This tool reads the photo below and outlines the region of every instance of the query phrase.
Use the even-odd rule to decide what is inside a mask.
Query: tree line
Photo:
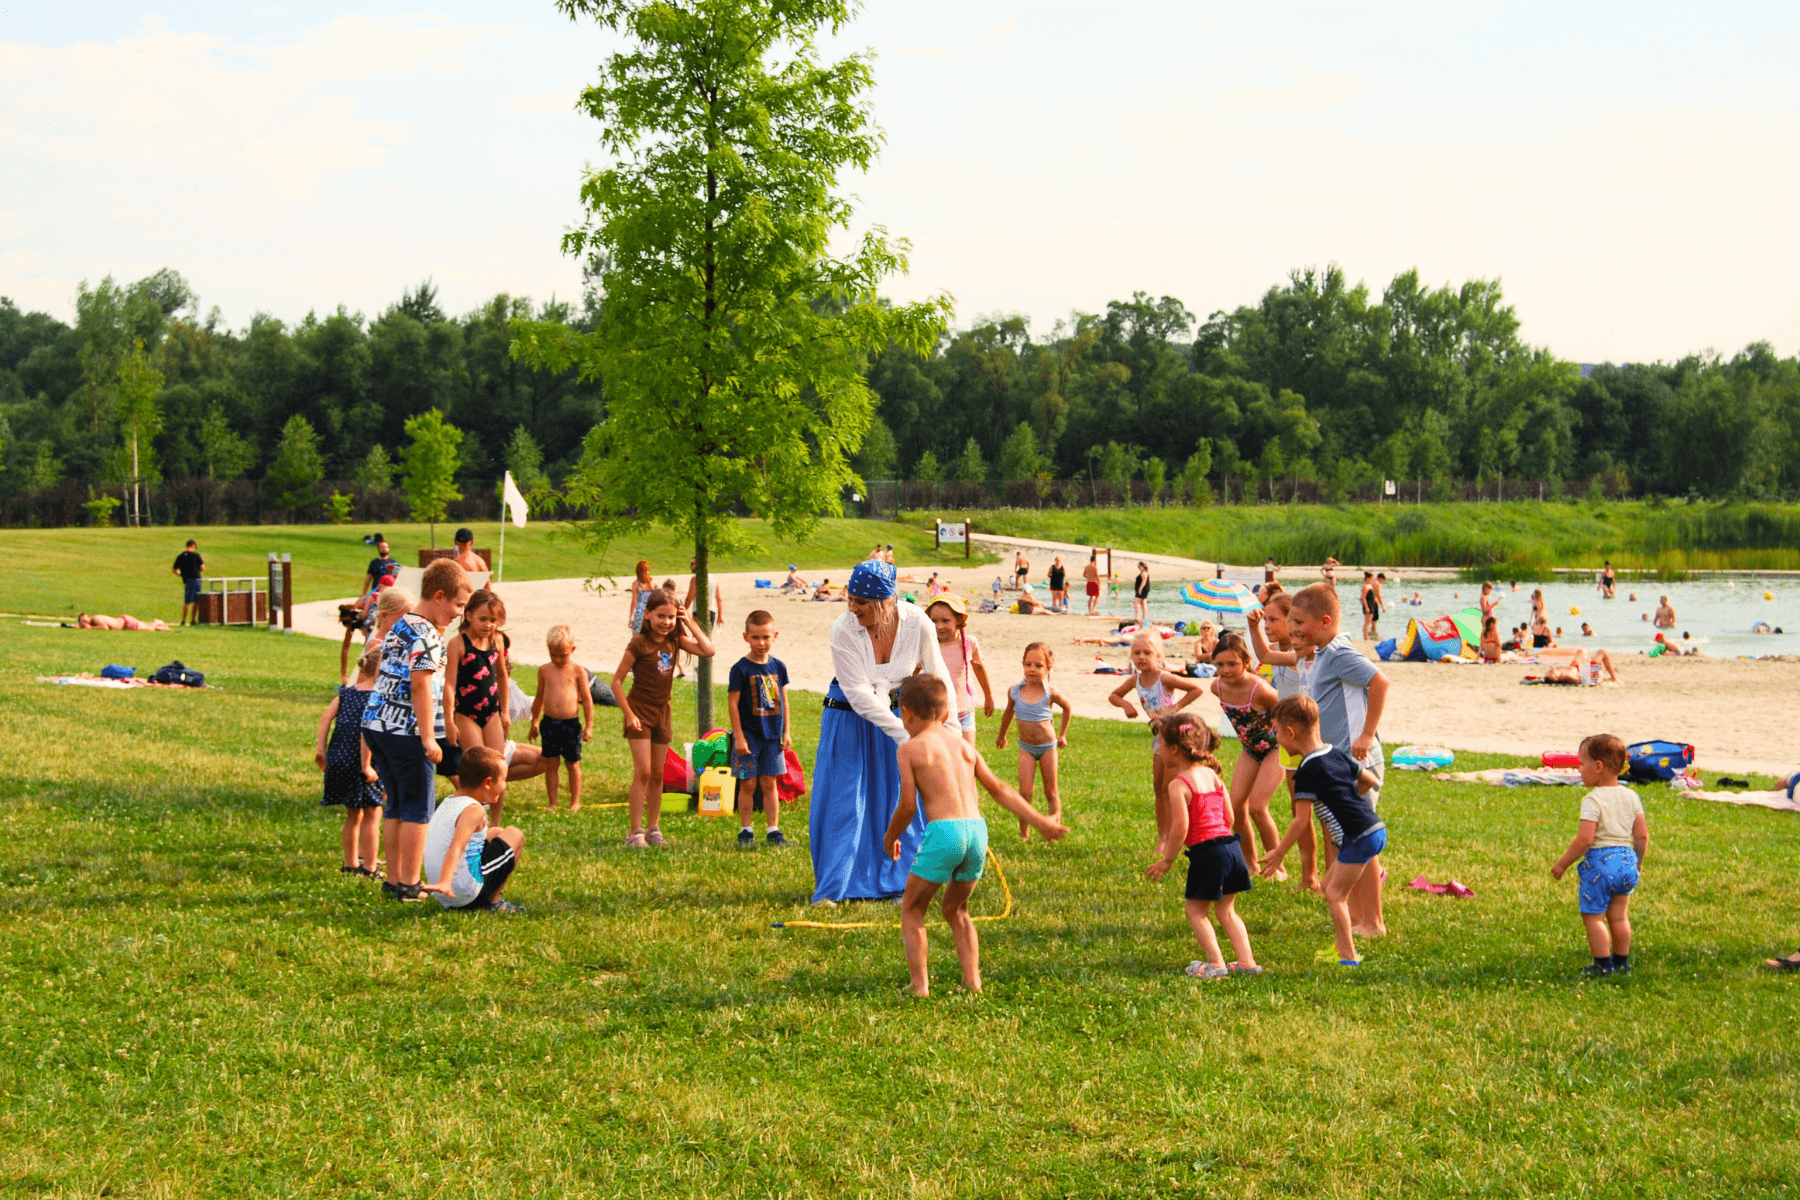
[[[1296,271],[1252,305],[1198,319],[1177,298],[1136,295],[1059,323],[1040,339],[1023,316],[994,316],[942,337],[927,352],[895,344],[867,359],[863,373],[878,403],[854,462],[864,479],[1022,483],[1075,479],[1112,484],[1112,493],[1247,500],[1363,494],[1381,478],[1411,481],[1406,493],[1450,498],[1486,481],[1608,479],[1607,495],[1649,492],[1717,497],[1783,497],[1800,490],[1800,363],[1758,342],[1728,359],[1714,353],[1649,364],[1579,366],[1521,342],[1517,317],[1494,280],[1433,289],[1404,272],[1377,297],[1335,268]],[[607,414],[602,382],[573,369],[534,369],[512,353],[516,329],[559,327],[584,336],[598,327],[605,303],[594,285],[577,305],[499,296],[461,317],[445,314],[429,281],[409,290],[374,319],[340,309],[290,324],[264,313],[236,331],[205,315],[181,275],[166,269],[127,285],[108,279],[78,289],[73,325],[0,299],[0,485],[25,496],[69,479],[131,507],[134,481],[264,479],[304,517],[317,480],[341,480],[374,492],[396,487],[418,440],[407,425],[459,432],[447,468],[456,480],[490,480],[509,468],[528,485],[577,473],[587,435]]]
[[[1521,342],[1517,317],[1494,280],[1432,289],[1413,270],[1395,277],[1377,300],[1334,267],[1294,272],[1254,304],[1198,320],[1177,298],[1137,295],[1061,323],[1037,340],[1024,317],[993,317],[944,339],[929,358],[893,349],[872,363],[869,382],[880,397],[879,418],[858,459],[864,478],[975,482],[1099,480],[1127,493],[1131,480],[1199,497],[1201,480],[1242,498],[1345,494],[1382,479],[1413,481],[1443,499],[1461,493],[1449,481],[1608,479],[1608,495],[1640,490],[1719,497],[1792,495],[1800,481],[1800,364],[1758,342],[1732,358],[1696,354],[1671,362],[1583,367]],[[1284,492],[1282,481],[1316,485]]]
[[[581,328],[593,321],[592,311],[500,295],[461,317],[445,314],[430,281],[412,288],[372,320],[341,308],[291,324],[259,312],[243,330],[225,328],[216,310],[202,318],[192,289],[178,272],[165,270],[128,284],[109,278],[77,290],[73,325],[0,299],[0,482],[13,494],[35,492],[72,479],[131,506],[135,480],[152,487],[166,480],[266,479],[297,516],[318,516],[312,483],[332,479],[379,491],[394,488],[411,464],[426,475],[487,480],[510,468],[528,485],[540,474],[566,469],[579,455],[583,437],[604,415],[600,387],[569,372],[532,371],[511,356],[512,321],[537,318]]]

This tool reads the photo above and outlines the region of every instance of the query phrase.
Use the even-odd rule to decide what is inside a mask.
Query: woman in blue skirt
[[[898,744],[908,739],[892,698],[903,680],[921,670],[953,684],[939,651],[932,623],[916,605],[897,599],[895,567],[873,559],[857,565],[849,579],[847,611],[833,623],[830,640],[835,676],[824,702],[808,826],[816,885],[813,903],[899,897],[924,830],[923,809],[902,840],[899,860],[890,860],[882,851],[882,838],[899,800]]]

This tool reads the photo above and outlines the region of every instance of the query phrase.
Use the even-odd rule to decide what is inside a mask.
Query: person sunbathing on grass
[[[78,618],[78,628],[86,629],[168,632],[170,628],[167,623],[159,619],[153,619],[146,622],[127,613],[117,617],[101,614],[79,613]]]

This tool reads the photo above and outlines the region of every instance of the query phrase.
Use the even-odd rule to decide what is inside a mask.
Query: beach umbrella
[[[1211,579],[1189,584],[1182,589],[1182,598],[1186,603],[1217,612],[1244,614],[1260,609],[1261,605],[1249,588],[1239,583],[1223,579]]]

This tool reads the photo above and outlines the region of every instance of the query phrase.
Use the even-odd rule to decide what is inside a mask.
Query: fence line
[[[1253,480],[1236,477],[1204,481],[1205,504],[1288,504],[1528,501],[1599,496],[1610,500],[1659,492],[1660,480],[1632,478],[1616,473],[1565,481],[1501,478],[1485,480],[1396,481],[1396,494],[1388,497],[1378,481],[1339,486],[1318,480]],[[335,492],[351,499],[349,522],[391,524],[411,519],[406,497],[399,489],[368,490],[346,480],[316,482],[310,501],[291,508],[277,504],[278,489],[272,481],[176,479],[147,488],[145,512],[149,525],[195,525],[329,524],[326,502]],[[846,509],[865,517],[890,517],[902,510],[1123,507],[1156,503],[1193,504],[1185,479],[1167,483],[1154,495],[1141,479],[1124,485],[1100,480],[1072,479],[973,483],[867,480],[861,493],[845,493]],[[84,505],[92,498],[86,485],[70,479],[36,492],[0,496],[0,527],[79,527],[92,522]],[[459,482],[465,498],[448,504],[445,523],[500,520],[499,480]],[[561,518],[585,519],[586,509],[568,509],[549,514]],[[98,494],[118,494],[116,487]]]
[[[1598,497],[1616,499],[1658,491],[1658,481],[1609,473],[1581,479],[1553,480],[1500,478],[1477,481],[1456,479],[1396,481],[1395,495],[1386,495],[1382,482],[1336,485],[1317,479],[1247,479],[1235,476],[1204,482],[1204,504],[1284,504],[1466,502],[1523,501]],[[1153,497],[1149,485],[1138,479],[1123,485],[1103,480],[1071,479],[968,483],[878,480],[866,481],[859,509],[865,517],[891,517],[896,511],[941,509],[951,511],[1003,508],[1078,508],[1121,507],[1157,503],[1194,504],[1185,479],[1164,484]]]
[[[397,489],[367,490],[345,480],[322,481],[312,486],[312,500],[290,509],[277,503],[278,489],[272,481],[176,479],[146,489],[145,514],[148,524],[163,526],[330,524],[326,504],[334,492],[350,498],[349,522],[363,524],[392,524],[410,521],[410,510],[403,492]],[[87,486],[72,480],[36,492],[0,496],[0,527],[50,527],[83,526],[92,523],[85,506],[91,498]],[[443,523],[500,520],[499,480],[460,481],[463,499],[449,503]],[[565,509],[547,516],[585,518],[585,509]],[[97,492],[101,496],[118,494],[117,487]]]

